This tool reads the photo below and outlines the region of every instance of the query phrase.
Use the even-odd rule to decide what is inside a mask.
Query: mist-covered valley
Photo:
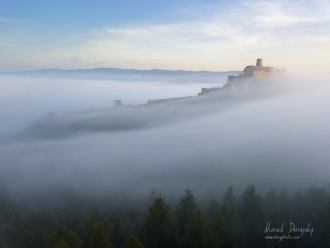
[[[297,247],[325,247],[329,242],[329,198],[330,96],[329,75],[291,75],[286,73],[279,77],[255,79],[243,87],[219,90],[197,96],[203,87],[222,87],[226,81],[224,77],[217,83],[205,79],[203,83],[190,82],[178,84],[165,78],[161,81],[128,81],[6,76],[1,77],[0,106],[1,121],[0,144],[0,247],[101,247],[98,242],[105,242],[104,247],[122,247],[132,241],[141,242],[139,247],[155,247],[160,244],[166,247],[193,247],[190,242],[196,239],[203,239],[206,247],[266,247],[284,247],[294,236]],[[147,103],[148,100],[166,99],[175,97],[184,97],[177,100]],[[114,100],[123,99],[123,106],[113,107]],[[290,230],[274,234],[272,227]],[[198,229],[202,236],[196,235],[196,224]],[[155,239],[160,232],[162,239]]]
[[[310,1],[105,1],[11,1],[0,3],[0,248],[199,248],[256,247],[275,248],[294,247],[301,248],[330,247],[330,47],[330,2],[322,0]]]
[[[216,92],[198,96],[201,87],[222,86],[226,81],[222,79],[217,84],[205,82],[201,84],[192,83],[148,82],[58,79],[54,78],[1,77],[1,94],[2,135],[1,148],[1,179],[9,192],[18,197],[28,198],[30,194],[58,200],[65,191],[84,197],[111,197],[119,194],[134,198],[147,195],[153,187],[165,195],[176,197],[188,187],[199,197],[220,195],[231,184],[239,192],[252,183],[261,191],[286,188],[291,191],[302,190],[314,185],[325,187],[329,184],[330,140],[330,96],[329,75],[287,75],[279,78],[262,80],[254,87]],[[179,101],[159,104],[146,104],[146,100],[193,96]],[[117,108],[111,107],[115,99],[122,99],[124,106]],[[47,116],[48,112],[59,113]]]

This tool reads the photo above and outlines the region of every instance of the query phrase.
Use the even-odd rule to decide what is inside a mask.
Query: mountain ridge
[[[237,73],[242,72],[237,70],[225,71],[211,71],[203,70],[199,71],[181,70],[176,70],[154,69],[143,70],[137,69],[126,69],[109,67],[99,67],[101,68],[85,69],[59,69],[55,68],[49,69],[34,70],[12,71],[8,71],[0,72],[0,75],[17,74],[28,74],[39,73],[60,72],[66,73],[85,72],[104,72],[121,73],[119,72],[128,73],[145,73],[149,74],[158,73],[166,73],[183,74],[187,73],[192,74],[199,74],[206,73],[210,74]]]
[[[41,78],[59,78],[82,79],[87,79],[127,81],[164,81],[176,83],[218,83],[222,81],[225,83],[228,75],[239,74],[240,71],[212,72],[214,71],[196,71],[174,70],[151,69],[151,70],[124,69],[116,68],[95,68],[93,69],[76,69],[72,70],[54,69],[37,70],[27,71],[22,71],[0,72],[0,76],[17,76]]]

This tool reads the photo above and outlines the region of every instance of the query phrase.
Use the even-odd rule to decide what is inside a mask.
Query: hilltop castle
[[[286,70],[281,70],[274,67],[263,67],[263,59],[258,58],[255,67],[254,65],[246,66],[242,72],[238,76],[232,75],[228,75],[227,83],[223,85],[223,87],[202,88],[200,93],[197,95],[203,95],[207,93],[227,89],[235,88],[246,87],[250,85],[255,82],[254,78],[261,78],[270,76],[274,76]],[[156,104],[176,101],[184,99],[194,97],[192,96],[188,97],[182,97],[165,99],[149,100],[146,104]],[[113,105],[117,107],[121,105],[121,100],[115,100]]]
[[[227,82],[223,87],[203,88],[199,94],[200,95],[211,92],[223,89],[240,87],[240,86],[248,84],[249,79],[264,77],[277,75],[278,73],[282,72],[281,70],[274,67],[264,67],[263,64],[263,59],[257,59],[256,66],[252,65],[248,66],[245,67],[242,73],[241,72],[238,76],[230,75],[228,77]]]
[[[256,65],[246,66],[243,71],[243,72],[238,75],[240,76],[229,75],[228,78],[227,82],[224,86],[225,88],[228,87],[232,87],[237,81],[241,81],[243,79],[247,79],[253,77],[260,77],[276,75],[277,73],[282,72],[281,70],[274,67],[264,67],[263,64],[263,59],[257,59]]]

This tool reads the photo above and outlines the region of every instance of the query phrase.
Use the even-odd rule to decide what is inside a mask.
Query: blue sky
[[[264,58],[264,64],[285,68],[290,71],[330,72],[330,0],[298,1],[216,1],[212,0],[202,1],[193,0],[187,1],[162,0],[156,1],[141,1],[137,0],[127,1],[103,1],[68,0],[46,1],[0,0],[0,71],[17,70],[28,70],[54,68],[69,69],[106,67],[148,69],[210,70],[214,71],[241,70],[247,65],[254,64],[257,58]]]

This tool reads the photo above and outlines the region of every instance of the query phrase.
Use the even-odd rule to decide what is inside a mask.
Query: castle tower
[[[263,59],[257,59],[257,61],[256,66],[261,67],[263,67]]]

